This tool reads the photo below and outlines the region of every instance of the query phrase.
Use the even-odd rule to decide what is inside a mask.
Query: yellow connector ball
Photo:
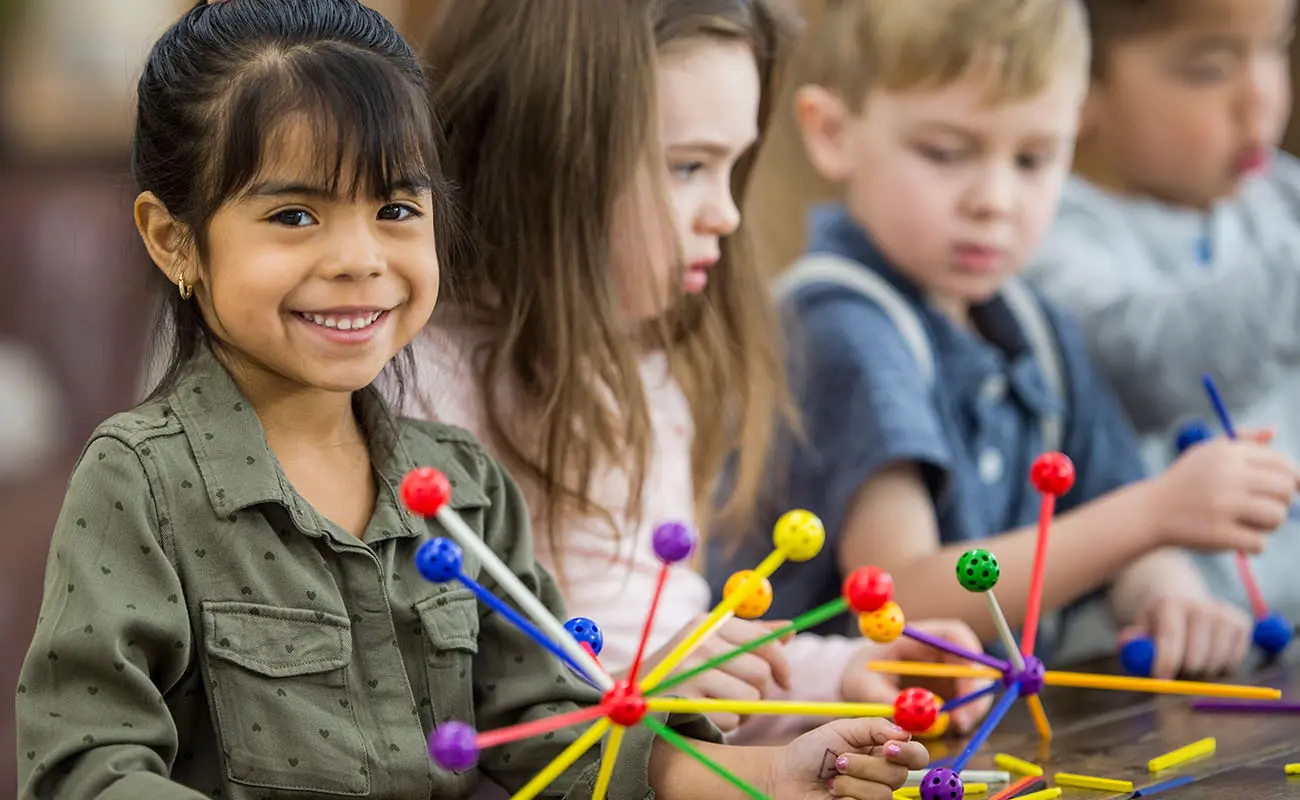
[[[734,609],[735,615],[743,619],[758,619],[768,612],[773,600],[773,590],[769,580],[765,578],[754,580],[756,573],[751,570],[743,570],[735,573],[726,581],[723,591],[724,599],[729,599],[734,594],[741,591],[747,581],[750,581],[750,588],[747,594]]]
[[[905,617],[900,606],[893,601],[889,601],[876,611],[861,613],[858,618],[859,628],[862,634],[874,642],[883,644],[895,641],[902,635],[905,625]]]
[[[924,740],[931,740],[943,737],[947,732],[950,722],[950,715],[946,712],[941,712],[936,719],[935,723],[927,730],[917,735],[917,738]],[[941,706],[944,701],[936,696],[936,700]]]
[[[819,553],[825,542],[825,531],[823,523],[816,515],[804,510],[793,510],[783,515],[776,523],[773,534],[773,541],[775,548],[791,561],[798,562],[808,561]]]

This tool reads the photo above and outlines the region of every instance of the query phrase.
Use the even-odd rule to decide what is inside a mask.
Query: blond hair
[[[800,86],[817,85],[836,93],[853,113],[860,112],[870,92],[940,89],[976,71],[987,83],[986,101],[993,104],[1030,97],[1046,89],[1066,69],[1087,73],[1090,45],[1086,16],[1077,0],[804,0],[808,26],[792,58],[783,93],[783,104],[773,122],[770,142],[761,155],[745,201],[745,216],[762,237],[763,270],[771,276],[788,266],[803,250],[805,234],[804,219],[809,203],[840,198],[839,188],[822,179],[807,162],[793,114],[793,96]]]
[[[638,522],[654,434],[637,360],[644,347],[663,348],[689,402],[695,427],[691,458],[697,509],[706,516],[726,458],[737,451],[735,489],[722,515],[743,518],[752,512],[763,484],[767,452],[782,414],[792,415],[777,330],[764,279],[754,266],[742,233],[729,237],[704,293],[682,298],[637,336],[631,337],[611,266],[610,228],[616,205],[635,185],[647,164],[666,172],[658,148],[657,54],[676,43],[699,38],[741,42],[753,50],[763,84],[764,107],[771,107],[774,70],[790,37],[791,24],[769,0],[495,0],[447,4],[425,48],[434,86],[433,101],[445,122],[450,149],[447,159],[482,246],[479,259],[446,276],[458,308],[494,332],[476,363],[491,435],[508,465],[538,484],[546,494],[541,514],[554,552],[561,552],[566,515],[605,517],[621,511]],[[628,470],[630,486],[626,509],[603,509],[592,497],[596,478],[613,467]],[[741,197],[750,170],[747,156],[733,172],[733,191]],[[506,400],[505,385],[515,386],[525,405],[523,415]],[[659,180],[653,179],[656,212],[667,208]]]

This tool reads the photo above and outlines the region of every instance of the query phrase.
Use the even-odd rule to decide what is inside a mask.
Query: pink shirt
[[[641,521],[635,527],[624,511],[630,491],[628,471],[615,467],[601,472],[592,493],[596,501],[609,510],[622,535],[616,541],[604,519],[575,519],[567,523],[562,553],[553,552],[540,515],[533,515],[537,559],[554,574],[563,565],[565,601],[570,615],[592,618],[605,634],[601,662],[613,672],[627,668],[633,661],[661,564],[651,549],[651,529],[664,521],[694,522],[691,450],[693,427],[689,406],[662,353],[644,357],[641,368],[654,430],[654,446],[643,493]],[[416,340],[417,385],[407,414],[465,427],[492,449],[486,415],[469,357],[485,334],[471,330],[431,327]],[[781,698],[811,701],[839,700],[840,679],[850,659],[864,640],[800,634],[784,648],[792,669],[792,690]],[[711,609],[710,587],[699,572],[684,566],[670,570],[647,644],[646,654],[655,652],[697,617]],[[783,717],[751,717],[731,741],[766,742],[786,739],[823,721]],[[544,508],[538,486],[516,475],[530,508]]]

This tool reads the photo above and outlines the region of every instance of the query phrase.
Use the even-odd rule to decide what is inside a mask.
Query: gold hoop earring
[[[192,297],[194,288],[193,284],[187,284],[183,276],[183,273],[177,275],[177,284],[180,296],[183,300],[187,300]]]

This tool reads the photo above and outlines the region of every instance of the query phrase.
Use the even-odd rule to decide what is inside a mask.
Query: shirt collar
[[[861,225],[854,219],[842,203],[816,206],[809,215],[809,252],[832,252],[847,258],[880,275],[905,297],[922,318],[937,341],[936,346],[956,356],[953,360],[961,368],[945,371],[945,378],[954,384],[949,387],[959,398],[977,397],[987,379],[996,372],[1005,374],[1009,389],[1029,408],[1038,413],[1055,412],[1060,404],[1048,387],[1034,358],[1027,338],[1006,301],[999,295],[970,309],[971,321],[980,334],[976,336],[958,326],[929,302],[922,290],[890,264]]]
[[[251,405],[207,344],[200,348],[171,393],[169,401],[184,429],[215,514],[221,518],[262,503],[278,503],[287,508],[305,530],[316,528],[315,515],[305,500],[294,490],[268,446],[263,428]],[[425,522],[408,511],[400,499],[400,485],[406,474],[417,466],[407,447],[406,432],[409,427],[394,417],[377,390],[371,386],[355,394],[356,409],[367,433],[374,468],[379,479],[377,514],[390,507],[398,514],[400,525],[388,525],[393,535],[420,535],[426,528]],[[454,509],[488,506],[489,501],[479,486],[452,457],[447,447],[426,448],[429,463],[418,466],[431,466],[445,474],[454,489],[449,506]]]

